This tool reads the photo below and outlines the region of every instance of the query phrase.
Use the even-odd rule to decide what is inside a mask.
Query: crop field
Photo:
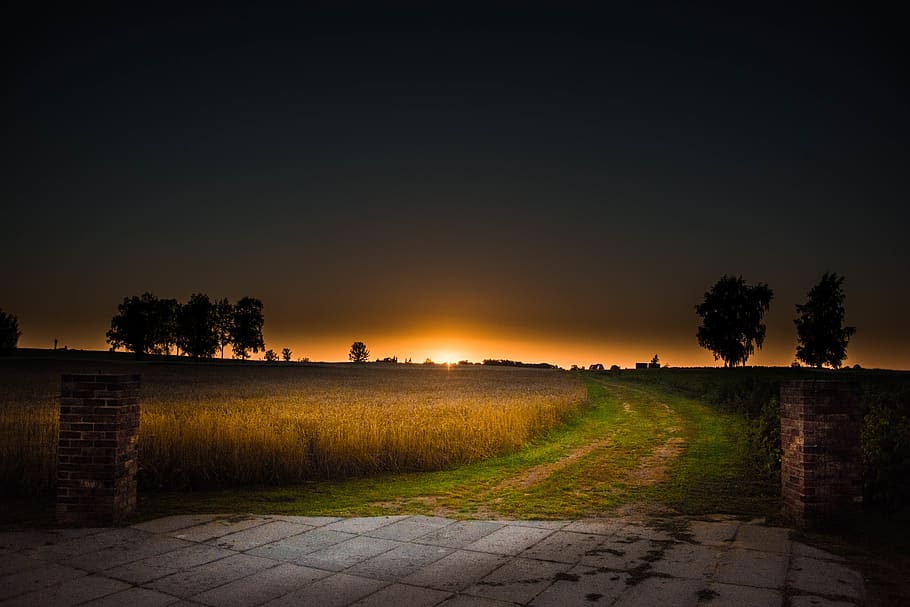
[[[148,488],[193,488],[255,484],[279,484],[393,472],[438,470],[514,451],[579,410],[587,397],[586,388],[577,376],[554,370],[476,367],[443,367],[415,365],[280,365],[111,363],[103,362],[105,373],[139,373],[142,377],[142,404],[139,440],[141,486]],[[61,373],[97,372],[84,364],[47,361],[0,361],[0,483],[3,494],[45,494],[52,491],[58,426],[57,412]]]

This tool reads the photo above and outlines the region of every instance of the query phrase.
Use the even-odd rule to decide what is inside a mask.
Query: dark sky
[[[752,362],[789,365],[795,354],[794,307],[826,270],[846,276],[847,322],[857,326],[847,364],[910,369],[908,158],[910,119],[903,33],[895,16],[880,9],[791,3],[750,8],[682,3],[636,3],[605,10],[596,3],[303,3],[292,11],[257,3],[237,9],[205,10],[122,3],[106,8],[43,8],[7,21],[2,150],[3,237],[0,241],[0,307],[19,316],[22,346],[104,348],[104,332],[123,297],[147,291],[184,300],[192,293],[264,300],[266,345],[316,359],[342,360],[354,338],[364,340],[376,356],[488,358],[629,365],[657,354],[671,365],[714,364],[696,342],[694,305],[725,272],[774,288],[765,348]]]

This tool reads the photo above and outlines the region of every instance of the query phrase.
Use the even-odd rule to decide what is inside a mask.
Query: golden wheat
[[[575,376],[553,370],[470,367],[378,366],[133,365],[104,370],[142,374],[142,403],[139,441],[141,481],[147,486],[183,487],[261,483],[271,484],[389,472],[435,470],[511,451],[563,420],[583,402],[587,393]],[[52,486],[57,426],[56,413],[59,370],[5,375],[0,398],[0,479],[7,487],[42,493]]]

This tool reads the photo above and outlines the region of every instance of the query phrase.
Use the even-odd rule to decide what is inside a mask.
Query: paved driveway
[[[698,520],[672,518],[663,520],[601,519],[556,522],[514,521],[464,521],[422,516],[351,518],[276,516],[185,516],[167,517],[123,528],[0,532],[0,606],[103,605],[137,607],[168,605],[250,606],[254,605],[373,606],[415,607],[436,605],[489,607],[510,605],[559,606],[780,606],[803,607],[841,607],[864,604],[863,578],[837,557],[790,540],[788,530],[721,517]]]

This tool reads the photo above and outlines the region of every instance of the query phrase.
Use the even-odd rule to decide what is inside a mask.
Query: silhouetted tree
[[[218,336],[215,324],[215,306],[205,294],[198,293],[191,295],[187,303],[180,306],[177,325],[178,343],[185,353],[194,358],[212,358],[218,347]]]
[[[224,350],[225,346],[231,343],[232,328],[234,319],[234,306],[229,302],[227,298],[223,298],[214,302],[214,315],[215,329],[222,360],[224,357]]]
[[[269,362],[274,362],[279,360],[278,354],[274,350],[270,349],[265,352],[264,359]]]
[[[352,345],[349,354],[349,361],[356,363],[366,363],[369,359],[369,351],[363,342],[359,341],[355,341]]]
[[[704,319],[696,334],[699,345],[711,351],[715,360],[722,359],[726,367],[732,367],[740,364],[744,365],[756,347],[761,348],[765,337],[766,328],[762,321],[763,315],[769,308],[774,293],[767,285],[762,283],[752,286],[747,285],[741,276],[736,278],[725,275],[705,294],[704,302],[695,306],[696,313]]]
[[[147,292],[140,296],[126,297],[118,307],[118,314],[111,319],[111,327],[106,333],[107,341],[114,351],[121,347],[135,353],[137,358],[154,351],[156,344],[157,334],[158,314],[160,309],[159,300],[152,294]]]
[[[242,359],[246,358],[251,350],[254,354],[265,349],[262,329],[264,322],[262,311],[263,305],[261,301],[255,298],[245,297],[238,301],[234,308],[233,321],[231,329],[231,341],[234,353]]]
[[[179,355],[178,332],[178,317],[181,307],[176,299],[158,299],[153,305],[151,316],[151,322],[153,334],[152,339],[153,344],[151,349],[152,353],[169,355],[171,346],[175,346]]]
[[[660,368],[660,365],[659,358],[658,354],[655,354],[653,358],[651,360],[649,364],[649,368]]]
[[[808,298],[805,304],[797,304],[796,309],[799,317],[794,320],[797,329],[798,339],[796,358],[811,366],[820,368],[824,365],[829,365],[833,368],[838,369],[846,357],[846,348],[850,338],[856,331],[855,327],[843,327],[845,311],[844,306],[845,295],[842,288],[844,277],[840,277],[835,273],[826,272],[818,283],[808,292]]]
[[[17,317],[12,314],[4,313],[0,308],[0,351],[8,351],[16,348],[21,334],[19,330]]]
[[[289,362],[291,361],[292,353],[291,349],[287,347],[286,347],[282,349],[282,357],[285,362]]]

